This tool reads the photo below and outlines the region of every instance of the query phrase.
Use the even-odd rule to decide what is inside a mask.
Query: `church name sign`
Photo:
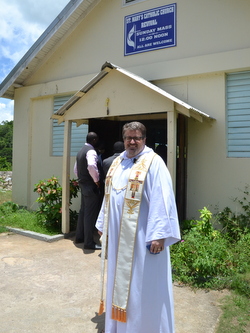
[[[176,3],[167,5],[148,10],[130,15],[126,16],[124,20],[125,33],[124,40],[124,52],[125,56],[164,48],[176,46]]]

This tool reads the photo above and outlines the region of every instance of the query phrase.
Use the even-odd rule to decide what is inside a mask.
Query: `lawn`
[[[5,191],[0,189],[0,205],[5,202],[13,200],[12,199],[12,191]]]
[[[32,231],[43,234],[50,235],[55,235],[60,233],[60,231],[49,228],[40,221],[39,221],[35,212],[24,209],[15,204],[11,201],[12,197],[12,191],[6,191],[0,190],[0,234],[7,231],[6,227],[9,227],[22,229]]]
[[[250,299],[247,297],[233,292],[230,297],[228,296],[222,300],[222,304],[221,307],[223,312],[220,318],[219,323],[217,327],[216,333],[225,333],[223,332],[232,333],[246,333],[250,332]]]

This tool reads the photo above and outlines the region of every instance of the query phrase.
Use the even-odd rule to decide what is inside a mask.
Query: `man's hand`
[[[160,240],[156,240],[152,241],[150,249],[150,252],[154,253],[158,253],[162,251],[164,248],[164,239],[158,239]]]
[[[102,232],[98,230],[98,233],[101,237],[103,233]]]

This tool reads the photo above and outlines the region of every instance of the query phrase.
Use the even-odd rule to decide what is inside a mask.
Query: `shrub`
[[[185,236],[184,236],[182,241],[172,246],[171,251],[172,262],[174,270],[174,276],[184,282],[197,286],[211,286],[211,280],[218,277],[225,277],[230,276],[234,273],[235,269],[233,261],[233,255],[228,246],[228,242],[224,239],[216,232],[213,237],[206,237],[196,230],[192,230]]]
[[[183,239],[179,242],[171,247],[171,255],[174,279],[196,286],[203,287],[212,287],[221,288],[233,286],[232,282],[234,276],[242,274],[246,272],[250,269],[250,261],[249,257],[250,245],[250,234],[239,233],[237,243],[232,243],[225,233],[214,229],[211,222],[212,216],[211,212],[205,206],[200,212],[200,220],[185,221],[185,230],[183,230]],[[241,286],[246,284],[242,281]]]
[[[8,202],[5,202],[0,205],[0,209],[1,213],[8,214],[10,214],[19,210],[19,205],[11,201],[6,201]]]
[[[250,255],[249,257],[250,251],[250,233],[247,234],[242,234],[238,241],[232,245],[231,243],[231,247],[233,248],[235,265],[239,266],[238,267],[238,272],[240,273],[244,273],[248,271],[246,270],[250,270]]]
[[[242,199],[236,198],[233,200],[241,206],[242,213],[237,213],[233,212],[229,207],[224,208],[222,211],[217,213],[215,217],[217,221],[222,227],[222,231],[227,238],[231,241],[238,241],[241,237],[242,234],[246,234],[250,232],[250,218],[249,185],[246,185],[244,191],[243,190],[244,196]]]
[[[11,171],[12,169],[12,164],[9,162],[8,162],[6,157],[0,157],[0,170],[3,171]]]
[[[62,188],[57,178],[54,176],[47,180],[41,180],[39,183],[35,184],[34,192],[36,192],[40,195],[36,201],[39,205],[39,209],[37,210],[37,214],[40,220],[49,227],[55,228],[59,230],[61,229],[62,211]],[[76,198],[78,196],[79,186],[78,182],[74,179],[70,179],[70,206],[72,203],[72,198]],[[71,228],[75,227],[77,219],[77,212],[70,209],[70,220]]]

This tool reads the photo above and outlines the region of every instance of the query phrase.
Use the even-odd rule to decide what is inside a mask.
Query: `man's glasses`
[[[143,137],[137,137],[125,136],[123,139],[129,142],[133,140],[136,142],[138,142],[142,140],[143,139],[145,138]]]

